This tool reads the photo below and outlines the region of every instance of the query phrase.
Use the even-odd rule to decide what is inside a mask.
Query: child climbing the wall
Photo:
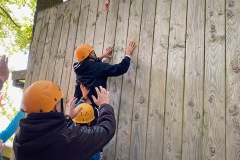
[[[96,124],[97,122],[97,116],[98,118],[97,110],[98,106],[93,102],[92,95],[97,96],[95,89],[95,87],[97,87],[101,86],[106,89],[107,78],[110,77],[114,77],[122,75],[127,72],[128,69],[130,65],[131,57],[132,54],[136,46],[135,42],[129,42],[125,52],[125,55],[121,62],[117,64],[111,65],[113,64],[103,63],[102,60],[104,58],[108,58],[112,57],[110,55],[113,50],[113,48],[111,47],[106,49],[105,53],[100,57],[97,57],[96,55],[93,47],[87,44],[83,44],[77,47],[74,54],[78,61],[77,63],[74,63],[73,67],[76,74],[76,80],[75,95],[74,95],[76,98],[84,100],[86,98],[90,100],[93,107],[94,107],[95,119],[92,121],[91,126]],[[87,97],[82,97],[82,93],[80,88],[80,84],[84,85],[87,89],[91,89],[90,90],[88,94]]]

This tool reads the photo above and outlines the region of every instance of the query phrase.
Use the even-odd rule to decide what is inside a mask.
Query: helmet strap
[[[63,102],[63,98],[61,98],[61,111],[64,115],[64,107]]]

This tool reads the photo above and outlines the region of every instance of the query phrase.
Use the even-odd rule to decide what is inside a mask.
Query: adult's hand
[[[73,120],[74,119],[82,109],[83,108],[74,108],[75,104],[77,100],[78,99],[74,97],[68,105],[67,103],[66,114],[66,115],[70,116]]]
[[[4,55],[3,55],[0,61],[0,79],[3,83],[8,79],[9,75],[8,61],[8,57],[7,57]]]
[[[108,91],[104,88],[101,86],[100,85],[100,90],[96,87],[95,89],[97,93],[98,98],[97,98],[94,96],[92,96],[93,99],[95,104],[99,106],[100,108],[101,106],[101,105],[105,103],[108,104],[110,103],[110,95],[109,91]]]
[[[0,153],[2,153],[3,149],[5,146],[5,145],[1,139],[0,142]]]

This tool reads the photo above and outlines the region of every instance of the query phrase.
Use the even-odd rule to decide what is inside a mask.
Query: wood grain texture
[[[86,34],[85,39],[85,43],[89,44],[89,45],[93,46],[94,42],[95,35],[96,21],[98,10],[98,5],[99,1],[93,0],[89,0],[89,8],[87,22]]]
[[[169,33],[170,17],[170,12],[171,0],[164,1],[166,0],[157,0],[156,13],[155,22],[153,48],[152,63],[151,67],[150,84],[149,103],[148,124],[147,134],[146,153],[146,159],[152,159],[150,160],[158,159],[162,159],[163,155],[163,148],[164,114],[166,83],[167,58],[168,50]]]
[[[112,64],[116,64],[121,62],[125,55],[125,51],[124,49],[127,43],[128,23],[129,15],[130,1],[119,1],[119,5],[117,21],[116,32],[115,43],[114,52],[112,58]],[[121,99],[122,81],[122,76],[117,76],[119,77],[111,77],[110,84],[108,88],[111,94],[110,95],[110,102],[114,109],[116,119],[118,122],[118,113],[119,109],[121,106],[120,97]],[[104,147],[104,154],[107,158],[107,159],[111,160],[115,158],[116,140],[116,134],[106,147]]]
[[[105,34],[106,24],[107,12],[106,12],[104,3],[103,2],[99,2],[98,7],[98,9],[96,21],[96,26],[94,40],[94,44],[93,44],[95,52],[98,57],[103,54],[104,48],[103,49],[104,45]],[[114,34],[113,34],[114,36],[116,35]]]
[[[44,49],[42,58],[41,67],[38,79],[41,80],[45,80],[47,75],[48,69],[49,58],[51,54],[51,49],[53,38],[53,36],[55,24],[57,13],[57,7],[54,7],[49,10],[49,22],[47,31],[46,40],[44,45]]]
[[[130,155],[130,159],[135,159],[142,160],[146,159],[146,135],[148,126],[147,125],[147,120],[149,104],[150,76],[151,69],[151,65],[153,42],[154,27],[155,21],[156,0],[144,0],[143,3],[142,17],[141,24],[141,28],[139,46],[138,61],[136,77],[136,81],[134,97],[133,114],[132,127],[131,142]]]
[[[40,69],[41,71],[42,58],[43,56],[45,43],[48,29],[50,13],[49,14],[50,10],[49,9],[44,12],[44,13],[42,26],[40,35],[38,43],[38,46],[35,58],[33,73],[31,83],[33,83],[39,80],[38,77],[39,79]]]
[[[186,21],[187,1],[185,0],[173,0],[171,6],[170,34],[169,41],[168,61],[167,76],[166,99],[165,113],[164,136],[164,146],[163,159],[182,159],[182,122],[183,124],[182,116],[183,112],[184,84],[184,72],[185,50]]]
[[[117,22],[118,12],[119,4],[118,6],[118,1],[111,1],[110,6],[110,11],[107,15],[106,29],[104,39],[104,44],[103,53],[105,48],[106,49],[108,47],[114,47],[115,45],[116,28]],[[103,62],[108,63],[112,61],[113,59],[114,58],[108,59],[106,59],[104,58]],[[110,84],[110,78],[107,82],[107,88],[109,88]],[[114,49],[115,51],[115,48]],[[114,51],[113,52],[114,54]]]
[[[121,105],[119,109],[118,130],[116,142],[116,154],[115,159],[118,160],[126,160],[130,159],[130,144],[132,120],[133,105],[135,88],[136,76],[137,62],[138,52],[138,47],[140,35],[142,11],[143,0],[133,0],[130,7],[129,24],[127,40],[127,42],[134,41],[136,42],[137,46],[133,52],[130,67],[127,73],[123,75],[122,89],[121,100]]]
[[[202,146],[203,138],[203,90],[204,68],[204,43],[205,9],[205,1],[188,0],[187,26],[186,52],[185,73],[184,111],[183,126],[183,139],[182,158],[186,160],[198,160],[202,159],[203,145]]]
[[[203,159],[217,160],[221,159],[225,159],[225,110],[225,0],[206,0],[206,18],[205,41],[205,68],[204,91],[204,128],[203,132],[204,136],[203,141]]]
[[[226,3],[226,46],[226,103],[226,159],[229,160],[234,159],[239,160],[240,158],[240,130],[239,112],[240,102],[240,82],[239,84],[240,76],[239,72],[240,70],[240,49],[239,45],[240,41],[240,27],[239,29],[240,21],[240,2],[236,0],[227,0]]]
[[[63,21],[65,6],[66,5],[62,4],[58,6],[58,9],[55,23],[53,37],[51,49],[50,54],[48,66],[48,71],[46,76],[46,80],[53,81],[53,77],[55,69],[55,67],[57,56],[58,48],[60,40],[61,32]]]
[[[69,8],[73,8],[70,11],[71,16],[70,21],[69,28],[69,32],[67,40],[66,49],[63,67],[62,71],[61,84],[60,88],[64,94],[64,97],[65,103],[69,101],[69,99],[67,99],[69,84],[71,75],[71,71],[73,67],[73,61],[75,46],[76,39],[77,33],[77,29],[79,21],[79,18],[81,6],[81,0],[73,0],[72,3],[68,2],[72,6]]]
[[[59,87],[61,84],[62,74],[64,69],[63,69],[66,52],[67,42],[70,26],[71,11],[72,9],[71,3],[67,2],[66,1],[65,7],[63,21],[63,25],[62,26],[60,39],[56,56],[54,72],[53,77],[53,82],[57,84]]]
[[[116,29],[118,13],[118,1],[111,1],[110,6],[110,11],[107,15],[106,29],[104,37],[104,46],[103,50],[104,49],[108,47],[114,47],[116,33]],[[104,60],[107,62],[109,62],[109,59],[106,59],[108,60]]]
[[[35,29],[34,33],[30,47],[29,55],[28,60],[27,71],[26,78],[24,86],[24,91],[31,83],[32,76],[33,74],[34,66],[37,50],[39,40],[41,32],[41,29],[43,20],[44,12],[39,12],[37,18],[35,25]]]

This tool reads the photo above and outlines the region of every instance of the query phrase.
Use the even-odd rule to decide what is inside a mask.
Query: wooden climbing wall
[[[87,43],[94,46],[97,55],[101,55],[106,47],[114,46],[114,53],[109,63],[119,63],[124,56],[124,51],[129,41],[137,41],[137,47],[133,53],[131,65],[128,72],[123,76],[108,78],[108,89],[111,94],[111,103],[115,109],[115,113],[117,121],[117,130],[115,136],[104,149],[104,157],[108,160],[159,160],[164,159],[181,160],[235,160],[240,159],[240,66],[240,1],[236,0],[111,0],[109,14],[105,10],[103,1],[89,0],[69,0],[69,1],[49,9],[39,12],[35,26],[35,33],[31,44],[25,88],[35,81],[44,79],[56,82],[61,88],[64,93],[64,97],[67,101],[73,97],[75,82],[75,75],[72,68],[72,63],[77,60],[72,56],[77,45]]]

